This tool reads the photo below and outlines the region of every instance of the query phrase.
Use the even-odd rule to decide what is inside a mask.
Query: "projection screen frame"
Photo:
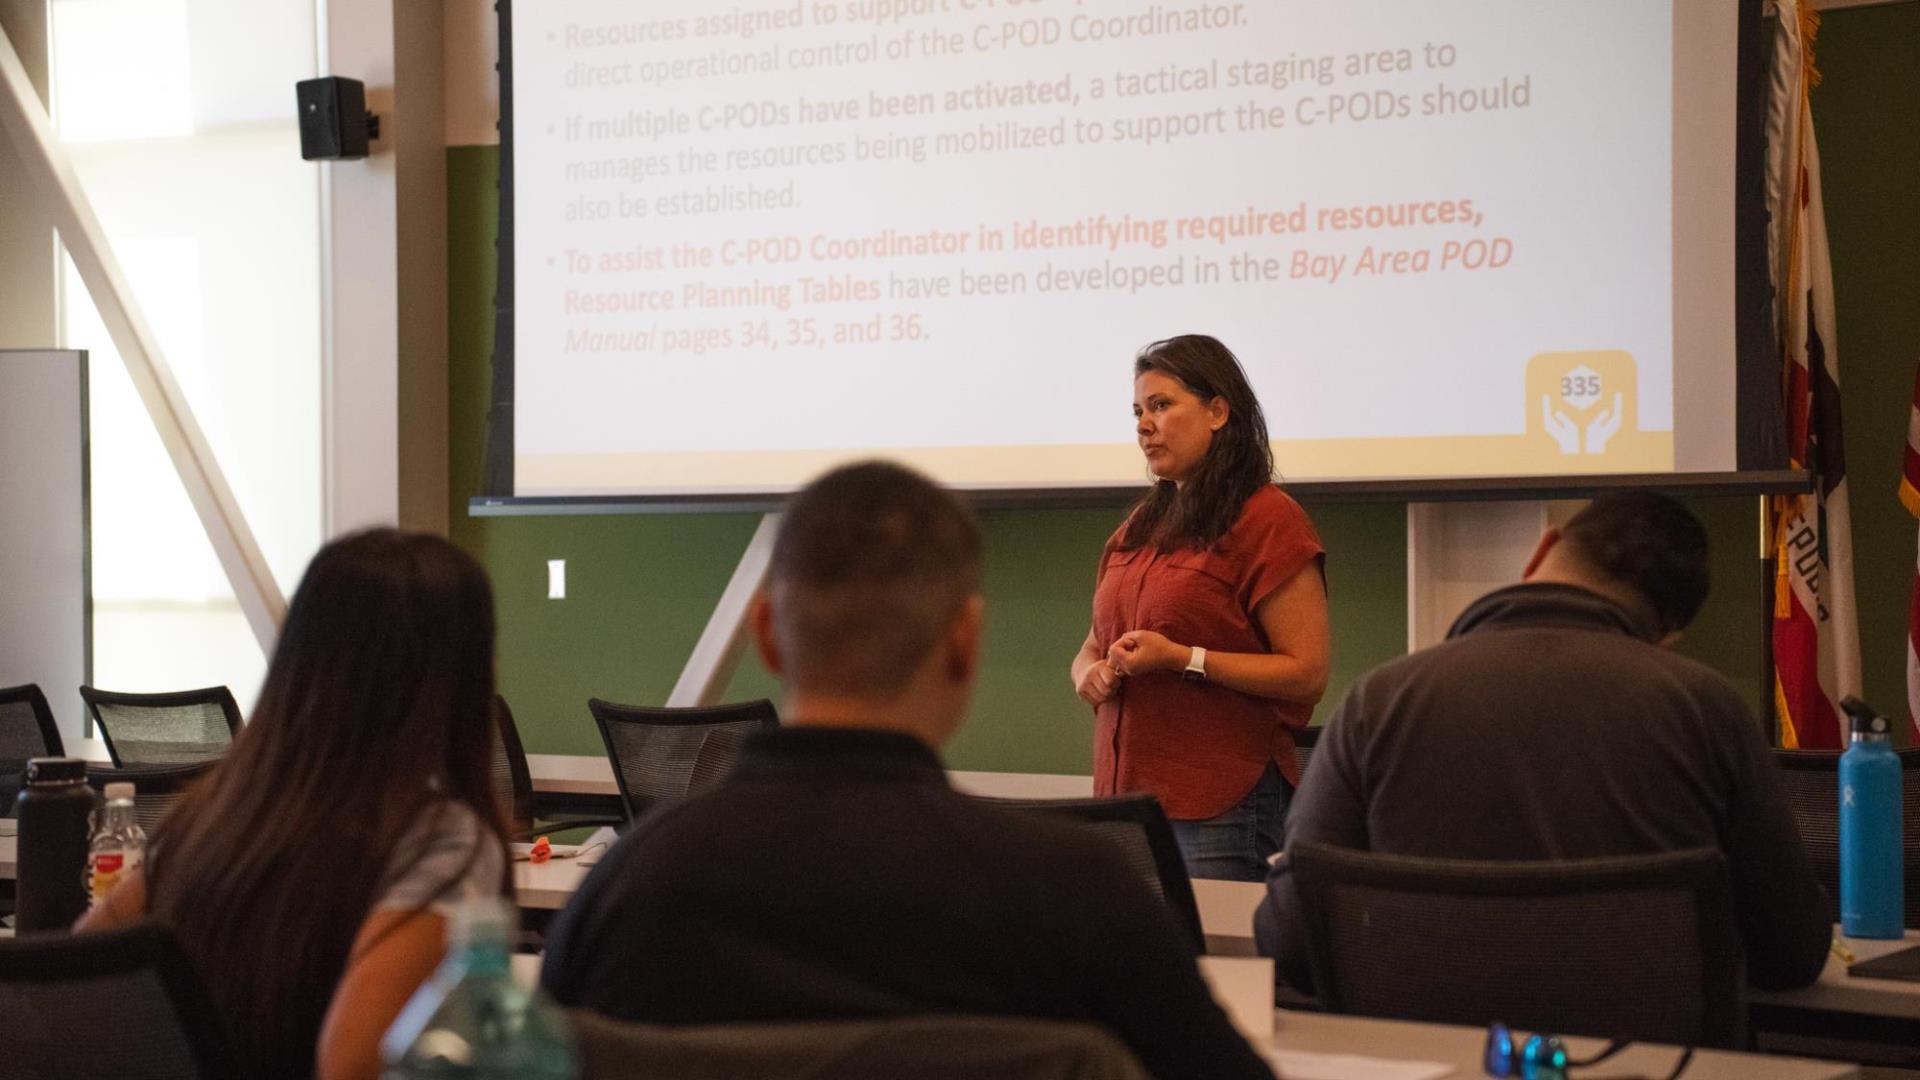
[[[1580,499],[1615,490],[1656,490],[1679,496],[1792,495],[1813,491],[1815,476],[1809,470],[1784,470],[1669,474],[1650,484],[1646,474],[1468,479],[1410,494],[1404,481],[1328,481],[1285,484],[1288,492],[1305,503],[1469,502]],[[590,516],[673,513],[769,513],[782,508],[784,495],[717,494],[708,496],[643,497],[631,496],[575,496],[475,497],[469,500],[469,515],[475,517],[548,516]],[[1140,497],[1143,485],[1028,490],[958,488],[954,491],[978,509],[1093,508],[1123,506]]]
[[[1288,490],[1304,500],[1328,502],[1423,502],[1582,498],[1606,490],[1637,488],[1696,495],[1791,494],[1812,490],[1811,473],[1791,468],[1786,450],[1772,284],[1769,268],[1765,170],[1771,25],[1763,15],[1763,0],[1738,0],[1734,231],[1735,471],[1628,474],[1345,480],[1286,483]],[[790,489],[746,493],[514,496],[515,288],[512,0],[496,0],[500,113],[494,338],[482,477],[485,493],[469,497],[470,517],[762,512],[779,508]],[[1121,506],[1138,497],[1146,482],[1144,467],[1141,484],[1110,486],[956,487],[981,508]]]

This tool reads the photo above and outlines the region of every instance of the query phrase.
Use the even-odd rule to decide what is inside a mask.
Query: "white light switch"
[[[564,599],[566,595],[566,564],[564,559],[556,559],[547,561],[548,575],[548,599]]]

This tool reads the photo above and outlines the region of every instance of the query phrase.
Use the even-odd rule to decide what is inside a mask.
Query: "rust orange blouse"
[[[1213,817],[1228,810],[1252,789],[1271,760],[1294,786],[1299,782],[1292,731],[1309,723],[1312,706],[1249,695],[1209,682],[1191,682],[1175,671],[1124,678],[1115,696],[1096,710],[1094,761],[1096,795],[1147,791],[1157,796],[1171,819],[1192,820]],[[1124,524],[1109,538],[1102,553],[1093,606],[1092,634],[1103,653],[1120,635],[1139,628],[1159,632],[1177,644],[1230,653],[1268,652],[1271,648],[1253,612],[1261,600],[1325,554],[1311,521],[1296,501],[1272,484],[1250,497],[1231,530],[1205,550],[1119,549]]]

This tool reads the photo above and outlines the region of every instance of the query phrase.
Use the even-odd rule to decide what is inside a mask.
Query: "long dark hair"
[[[292,602],[251,718],[220,765],[158,827],[146,869],[149,913],[174,930],[202,972],[237,1041],[248,1076],[310,1076],[319,1031],[358,931],[387,881],[396,840],[424,815],[446,811],[449,800],[466,805],[491,828],[482,843],[503,843],[502,815],[491,786],[494,621],[491,589],[479,564],[444,539],[377,528],[328,543],[312,560]]]
[[[1150,546],[1162,549],[1211,546],[1231,529],[1249,498],[1273,480],[1274,466],[1264,413],[1238,360],[1222,342],[1207,335],[1182,335],[1153,343],[1140,352],[1134,362],[1134,378],[1154,370],[1176,380],[1204,403],[1223,397],[1229,409],[1226,423],[1214,436],[1204,457],[1184,486],[1165,480],[1157,481],[1133,508],[1121,543],[1124,550]]]

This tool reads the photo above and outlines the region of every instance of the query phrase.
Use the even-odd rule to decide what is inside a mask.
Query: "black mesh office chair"
[[[1841,752],[1775,749],[1774,756],[1800,836],[1828,895],[1832,920],[1839,921],[1838,765]],[[1920,747],[1897,750],[1902,769],[1903,837],[1906,899],[1905,926],[1920,929]]]
[[[1309,764],[1323,729],[1317,725],[1293,730],[1295,755],[1299,773],[1303,781]]]
[[[218,761],[208,761],[177,765],[132,765],[121,767],[99,764],[89,764],[87,772],[87,783],[102,794],[109,783],[130,781],[135,787],[135,820],[150,838],[160,821],[179,801],[189,788],[211,774]]]
[[[659,801],[686,797],[697,757],[709,731],[728,729],[744,733],[778,726],[778,716],[771,702],[765,700],[695,708],[657,708],[621,705],[594,698],[588,704],[605,744],[629,820],[634,820]]]
[[[496,695],[494,701],[495,730],[492,777],[496,797],[507,812],[514,839],[528,839],[541,834],[576,828],[616,827],[625,824],[625,818],[599,817],[540,817],[536,812],[535,799],[528,761],[511,708],[502,696]]]
[[[79,1077],[113,1077],[117,1080],[238,1080],[240,1075],[224,1028],[202,983],[170,934],[152,924],[143,924],[112,932],[47,935],[0,943],[0,1056],[6,1075],[21,1080],[61,1080]]]
[[[1206,953],[1206,943],[1191,882],[1168,819],[1155,796],[1142,794],[1105,798],[1065,799],[1022,799],[980,798],[981,802],[1026,811],[1046,813],[1069,819],[1116,844],[1137,876],[1166,904],[1183,930],[1193,942],[1197,953]]]
[[[108,747],[114,765],[176,765],[215,760],[224,754],[241,725],[240,712],[230,690],[222,686],[166,693],[121,693],[84,686],[79,690]]]
[[[64,755],[63,742],[47,701],[36,683],[0,689],[0,816],[11,816],[27,761],[35,757]]]
[[[1481,1026],[1497,1020],[1519,1029],[1700,1046],[1739,1047],[1745,1039],[1738,948],[1724,859],[1713,849],[1579,861],[1486,862],[1394,856],[1300,841],[1287,851],[1304,918],[1316,988],[1328,1010],[1374,1017]]]
[[[526,756],[511,709],[503,697],[496,695],[493,701],[493,718],[495,726],[491,767],[491,776],[494,793],[515,834],[519,835],[531,829],[533,824],[533,798],[531,777]]]

